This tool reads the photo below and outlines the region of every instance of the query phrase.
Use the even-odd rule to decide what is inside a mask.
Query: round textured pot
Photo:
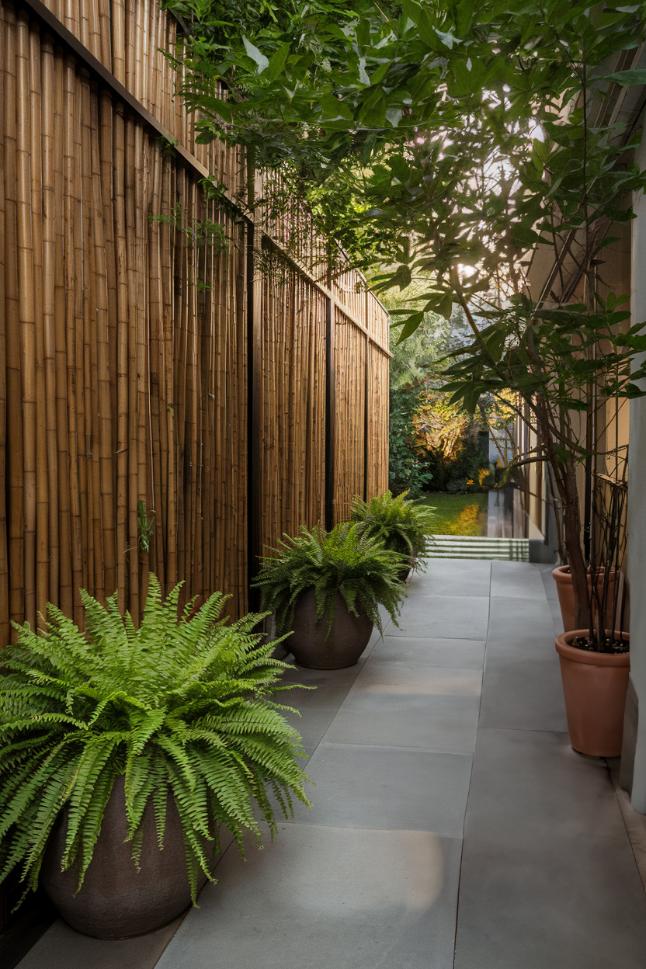
[[[408,557],[407,555],[407,563],[400,569],[399,574],[399,579],[404,583],[408,580],[415,566],[416,562],[416,557],[412,556]]]
[[[317,621],[314,594],[310,589],[300,596],[296,603],[292,625],[293,634],[286,642],[286,646],[293,654],[298,665],[314,669],[340,669],[355,665],[366,647],[373,629],[373,623],[366,615],[354,616],[349,612],[341,595],[337,594],[334,618],[328,634],[327,620]]]
[[[592,652],[578,648],[571,644],[576,638],[588,635],[586,630],[573,630],[556,636],[555,645],[560,661],[569,736],[573,749],[579,753],[597,757],[615,757],[620,755],[622,744],[624,712],[630,665],[630,653],[614,654]]]
[[[571,631],[576,627],[574,590],[570,567],[566,565],[562,565],[555,568],[552,573],[556,586],[560,609],[565,633]],[[613,571],[610,576],[608,595],[608,600],[611,604],[614,600],[615,576]],[[598,582],[600,586],[603,580],[600,576]],[[591,583],[590,576],[588,576],[588,587]]]
[[[118,777],[107,805],[99,838],[81,890],[76,894],[77,876],[75,868],[62,872],[60,866],[67,825],[65,814],[60,818],[52,833],[42,867],[41,882],[47,894],[65,921],[80,933],[102,939],[123,939],[153,931],[169,923],[192,904],[186,871],[183,838],[179,817],[173,800],[169,795],[163,852],[158,848],[152,803],[148,802],[143,819],[143,837],[140,871],[132,861],[130,843],[126,843],[127,827],[124,800],[124,781]]]

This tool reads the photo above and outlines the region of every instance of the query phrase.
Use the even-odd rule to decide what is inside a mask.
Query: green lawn
[[[485,535],[487,527],[487,507],[488,497],[486,493],[463,494],[452,494],[441,492],[431,493],[424,497],[423,503],[436,509],[435,522],[433,529],[434,534],[443,535]]]

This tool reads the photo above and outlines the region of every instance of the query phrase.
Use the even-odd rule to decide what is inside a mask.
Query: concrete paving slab
[[[154,969],[161,955],[179,927],[180,920],[176,920],[158,931],[129,940],[105,941],[94,939],[77,933],[59,919],[44,934],[18,965],[18,969],[122,969]]]
[[[425,832],[407,831],[363,830],[294,824],[281,826],[277,841],[262,851],[251,851],[246,864],[230,851],[218,869],[220,884],[206,888],[200,899],[200,908],[191,912],[160,960],[158,969],[378,969],[452,969],[460,842]]]
[[[344,670],[322,671],[294,668],[285,674],[285,682],[314,688],[305,690],[296,689],[283,694],[282,701],[300,711],[300,716],[288,715],[288,719],[299,731],[303,739],[303,744],[308,754],[312,753],[324,735],[361,671],[361,665]]]
[[[491,598],[487,639],[488,644],[502,640],[511,640],[520,653],[533,650],[533,644],[537,638],[549,646],[553,645],[554,634],[552,612],[545,596],[540,597],[500,596]]]
[[[497,596],[545,599],[546,594],[539,565],[531,563],[495,561],[492,563],[491,592],[492,598]]]
[[[489,598],[485,596],[434,596],[413,596],[404,604],[399,622],[399,628],[392,626],[388,628],[387,636],[416,636],[425,635],[431,638],[486,639],[489,610]]]
[[[515,650],[508,644],[488,645],[483,683],[480,725],[484,727],[512,728],[522,730],[529,730],[565,732],[567,728],[563,699],[559,663],[553,648],[549,651],[538,644],[534,653],[524,648]]]
[[[487,561],[483,562],[466,560],[467,562],[448,560],[433,560],[424,573],[415,574],[409,581],[409,590],[416,595],[489,596],[491,577],[491,563]]]
[[[388,636],[376,644],[371,665],[395,661],[413,663],[419,666],[434,666],[446,668],[469,669],[482,669],[484,662],[485,645],[483,641],[451,639],[429,639],[425,637]]]
[[[420,666],[414,662],[406,662],[398,660],[380,660],[376,655],[356,679],[347,702],[359,694],[367,693],[381,695],[425,695],[429,697],[442,696],[479,696],[481,690],[482,674],[480,670],[458,669],[434,667],[428,665]]]
[[[477,751],[471,786],[465,837],[493,841],[500,838],[513,845],[534,844],[548,837],[571,838],[593,836],[596,831],[621,841],[625,833],[611,777],[604,761],[580,756],[571,749],[567,734],[558,732],[491,729],[480,725],[478,732]]]
[[[296,808],[295,820],[311,824],[378,829],[431,831],[444,837],[461,838],[471,771],[471,756],[429,752],[413,749],[329,743],[324,741],[318,748],[307,769],[312,785],[309,792],[314,806],[309,810],[301,805]]]
[[[554,837],[547,819],[542,837],[521,843],[507,839],[503,830],[495,840],[479,837],[475,831],[465,839],[461,879],[455,969],[642,969],[646,963],[646,911],[645,898],[626,838],[605,837],[599,828],[582,837]]]
[[[416,748],[441,752],[471,754],[474,749],[480,697],[476,696],[391,695],[378,693],[362,692],[350,696],[337,715],[325,737],[326,741]]]

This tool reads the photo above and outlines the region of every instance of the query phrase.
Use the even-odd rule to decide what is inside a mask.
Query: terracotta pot
[[[130,844],[125,842],[127,827],[124,800],[124,781],[118,778],[107,805],[100,836],[81,891],[76,894],[77,876],[75,869],[61,872],[60,863],[66,835],[66,817],[62,816],[52,834],[44,859],[41,877],[43,887],[65,921],[80,933],[103,939],[122,939],[150,932],[167,924],[185,910],[192,902],[186,873],[183,839],[178,813],[172,798],[168,802],[164,850],[158,849],[152,802],[148,804],[143,817],[143,840],[140,871],[133,864]]]
[[[349,612],[341,595],[337,593],[335,614],[329,634],[327,620],[317,621],[313,591],[307,591],[297,601],[294,614],[293,633],[286,642],[286,646],[293,654],[297,663],[301,666],[314,669],[340,669],[355,665],[366,647],[373,629],[373,623],[365,615],[355,616]]]
[[[555,644],[560,662],[569,734],[572,747],[579,753],[597,757],[616,757],[621,753],[625,704],[630,665],[629,653],[611,654],[586,651],[570,644],[577,638],[587,636],[587,630],[573,630],[556,637]]]
[[[576,615],[573,582],[569,565],[557,566],[551,573],[555,581],[562,619],[565,633],[572,630],[576,627]],[[616,573],[612,571],[608,583],[608,602],[611,612],[615,594]],[[606,616],[606,623],[611,626],[613,617]],[[603,583],[603,576],[599,576],[597,581],[600,588]],[[588,575],[588,587],[591,588],[591,579]]]

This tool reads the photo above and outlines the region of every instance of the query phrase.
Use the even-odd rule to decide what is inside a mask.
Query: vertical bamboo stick
[[[122,109],[117,107],[114,116],[114,192],[117,306],[117,326],[116,337],[117,349],[117,479],[116,511],[117,545],[117,586],[122,607],[126,605],[128,589],[129,522],[128,508],[129,432],[128,422],[129,418],[128,356],[129,338],[128,259],[126,217],[126,165],[125,122]]]
[[[7,266],[7,258],[6,245],[0,244],[0,495],[9,496],[6,459],[8,442],[7,371],[7,335],[6,331],[7,313],[7,298],[5,281]],[[0,647],[9,642],[10,635],[9,616],[10,612],[9,595],[9,579],[7,502],[3,497],[0,501]],[[0,96],[0,173],[5,173],[7,167],[6,152],[4,141],[6,129],[9,128],[4,99]],[[6,225],[7,211],[4,178],[0,175],[0,238],[6,239]],[[5,36],[8,30],[3,11],[0,7],[0,53],[5,49]],[[6,76],[8,65],[0,62],[0,90],[4,89],[7,83]]]
[[[36,457],[37,401],[35,300],[33,270],[35,256],[33,236],[32,203],[31,141],[30,136],[33,106],[30,89],[29,52],[29,22],[21,17],[17,22],[16,49],[17,83],[16,102],[18,106],[16,159],[17,165],[18,273],[20,361],[22,388],[23,491],[24,521],[25,618],[34,626],[36,621],[36,524],[37,480]]]
[[[58,453],[56,423],[56,237],[56,226],[58,207],[56,194],[55,141],[55,83],[54,79],[55,63],[52,45],[44,43],[42,58],[42,83],[45,94],[42,100],[42,213],[43,225],[42,328],[44,371],[44,407],[38,423],[44,428],[44,462],[47,476],[45,493],[40,497],[44,503],[47,520],[48,534],[44,550],[48,574],[45,588],[39,595],[39,609],[43,609],[42,595],[45,600],[60,602],[59,565],[61,556],[59,536]]]

